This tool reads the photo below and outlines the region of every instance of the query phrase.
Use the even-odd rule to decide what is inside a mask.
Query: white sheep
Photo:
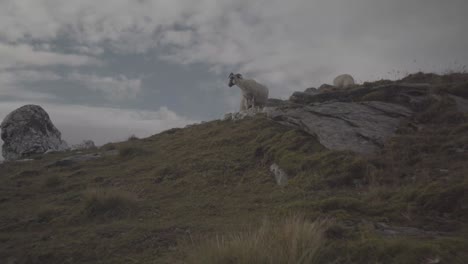
[[[244,111],[253,108],[262,108],[266,105],[268,98],[269,91],[267,87],[259,83],[252,79],[243,79],[242,74],[235,74],[231,73],[229,76],[229,87],[236,85],[240,88],[242,92],[242,96],[240,108],[240,111]]]
[[[343,74],[338,76],[334,79],[333,84],[336,87],[343,88],[347,88],[354,85],[355,83],[354,79],[351,75],[347,74]]]

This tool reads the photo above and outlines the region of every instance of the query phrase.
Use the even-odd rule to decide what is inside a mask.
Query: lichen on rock
[[[6,116],[0,126],[1,130],[1,137],[4,142],[2,149],[2,153],[5,160],[16,160],[25,158],[33,154],[42,154],[49,150],[61,151],[68,149],[68,145],[65,141],[61,139],[61,132],[55,127],[46,111],[41,106],[35,105],[25,105],[15,110]]]

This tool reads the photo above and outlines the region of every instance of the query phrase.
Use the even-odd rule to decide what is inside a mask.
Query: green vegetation
[[[387,142],[382,152],[371,156],[359,156],[349,152],[327,150],[313,137],[303,132],[280,125],[261,116],[237,121],[214,121],[181,129],[172,129],[151,137],[110,144],[89,152],[119,151],[119,155],[110,156],[62,167],[48,165],[75,152],[54,153],[38,157],[32,162],[8,162],[0,165],[0,262],[15,261],[23,263],[275,263],[270,257],[281,263],[465,263],[468,258],[468,177],[467,157],[468,135],[467,116],[454,111],[452,101],[447,101],[430,101],[420,107],[418,115],[401,124],[397,134]],[[291,176],[287,186],[278,187],[268,168],[274,161]],[[465,93],[456,85],[459,95]]]

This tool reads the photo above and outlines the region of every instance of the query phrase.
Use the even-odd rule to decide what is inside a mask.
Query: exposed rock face
[[[284,125],[293,126],[317,137],[321,144],[332,150],[349,150],[359,153],[371,153],[379,149],[385,143],[386,139],[394,134],[402,121],[408,119],[416,112],[424,108],[428,101],[435,100],[443,100],[443,96],[438,95],[436,84],[428,82],[416,82],[407,80],[395,82],[389,81],[381,81],[374,83],[368,83],[358,86],[354,86],[349,89],[341,89],[328,85],[323,85],[316,91],[310,88],[303,92],[296,92],[286,101],[278,100],[267,105],[265,111],[268,117]],[[460,97],[449,93],[448,97],[452,100],[458,111],[468,113],[468,100],[464,97],[465,90],[455,85],[450,91],[460,94]],[[415,76],[419,80],[431,80],[435,78],[430,76],[426,78]],[[444,83],[439,77],[437,84]]]
[[[450,97],[453,101],[454,100],[456,106],[458,110],[459,111],[463,113],[468,113],[468,100],[458,96],[452,95],[450,95]]]
[[[288,100],[269,99],[262,112],[269,118],[281,124],[295,127],[316,137],[322,145],[332,150],[346,150],[366,154],[375,152],[383,146],[388,138],[394,135],[398,131],[404,131],[406,125],[411,129],[418,129],[425,124],[418,125],[418,122],[424,122],[419,114],[436,106],[438,101],[442,105],[453,104],[455,110],[462,113],[468,113],[468,74],[455,74],[447,76],[416,74],[399,81],[384,80],[341,88],[325,84],[316,89],[312,87],[307,89],[303,92],[294,92]],[[241,112],[227,115],[226,119],[234,120],[241,119],[247,116],[253,116],[257,113]],[[463,152],[463,147],[456,150]]]
[[[2,149],[3,157],[7,160],[15,160],[24,158],[32,154],[37,154],[44,153],[49,150],[61,151],[68,148],[67,143],[61,139],[61,133],[52,123],[48,114],[42,107],[35,105],[25,105],[15,110],[5,117],[0,126],[1,130],[1,137],[4,142]]]
[[[381,102],[371,101],[367,102],[354,103],[346,102],[331,102],[317,103],[304,106],[299,106],[295,104],[286,104],[281,107],[267,108],[267,116],[276,121],[282,124],[296,127],[310,134],[315,135],[322,145],[333,150],[350,150],[359,153],[371,153],[375,151],[384,144],[385,139],[393,134],[397,128],[402,118],[409,117],[413,112],[409,109],[399,105]]]
[[[360,153],[371,153],[379,149],[384,144],[386,139],[394,134],[401,121],[410,117],[414,112],[410,109],[415,109],[431,96],[430,91],[433,87],[426,83],[385,83],[374,85],[365,85],[350,89],[341,89],[328,85],[322,85],[315,94],[309,91],[301,92],[295,92],[288,101],[281,101],[268,105],[265,111],[268,117],[282,124],[296,127],[308,133],[316,136],[323,146],[333,150],[348,150]]]
[[[311,88],[307,88],[304,92],[304,93],[312,95],[318,94],[319,93],[318,89],[317,89],[313,87],[309,87]]]
[[[231,113],[225,114],[224,119],[225,120],[231,120],[235,121],[237,120],[241,120],[247,117],[252,117],[258,114],[263,113],[264,113],[264,110],[259,108],[248,108],[250,109],[240,111],[235,113]]]
[[[91,140],[84,140],[84,141],[78,144],[72,145],[71,150],[84,150],[91,149],[96,147],[94,142]]]

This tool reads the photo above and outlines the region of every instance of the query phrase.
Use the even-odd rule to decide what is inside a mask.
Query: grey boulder
[[[46,111],[41,107],[37,105],[25,105],[15,110],[6,116],[0,126],[1,130],[1,137],[4,142],[2,149],[2,153],[5,160],[16,160],[25,158],[33,154],[41,154],[50,150],[57,151],[62,151],[68,149],[67,143],[61,139],[61,132],[55,127]]]
[[[332,102],[314,103],[307,105],[300,105],[288,102],[279,107],[271,107],[266,109],[267,116],[272,119],[282,124],[295,127],[317,137],[321,144],[331,150],[347,150],[359,153],[366,154],[374,152],[382,147],[388,137],[394,134],[399,125],[401,120],[412,115],[412,111],[404,106],[377,101],[355,102]]]

